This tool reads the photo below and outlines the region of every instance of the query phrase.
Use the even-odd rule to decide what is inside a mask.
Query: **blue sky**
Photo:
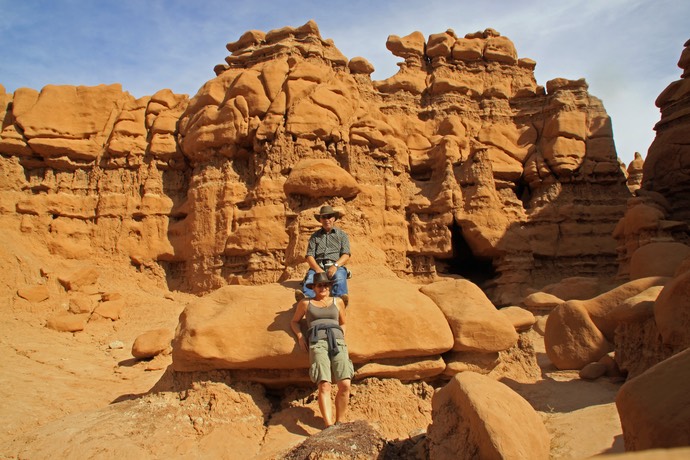
[[[9,93],[22,86],[39,90],[47,84],[92,85],[118,83],[137,98],[167,88],[193,96],[203,83],[214,77],[213,68],[227,57],[226,43],[236,41],[245,31],[253,29],[266,31],[287,26],[299,27],[311,19],[316,21],[324,39],[331,38],[346,57],[364,56],[377,68],[371,78],[382,80],[396,73],[399,60],[384,47],[389,34],[403,36],[417,30],[426,36],[452,29],[458,36],[492,27],[515,43],[519,56],[536,60],[535,76],[539,85],[557,77],[587,79],[591,94],[601,99],[612,120],[618,155],[627,165],[637,150],[645,155],[654,135],[652,128],[661,116],[653,103],[660,92],[683,72],[676,66],[684,44],[690,37],[690,0],[476,0],[317,1],[291,0],[0,0],[0,82]]]

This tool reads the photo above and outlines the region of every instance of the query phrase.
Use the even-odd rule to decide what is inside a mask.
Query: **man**
[[[350,245],[348,236],[345,232],[334,225],[336,220],[342,217],[342,213],[335,210],[330,206],[321,206],[319,213],[315,213],[315,218],[320,222],[322,227],[311,235],[308,244],[306,259],[309,269],[303,283],[302,291],[296,291],[296,300],[300,300],[305,297],[313,298],[315,294],[310,286],[316,273],[326,273],[329,279],[334,281],[331,294],[335,297],[340,297],[346,306],[349,300],[347,283],[348,271],[344,266],[350,258]]]

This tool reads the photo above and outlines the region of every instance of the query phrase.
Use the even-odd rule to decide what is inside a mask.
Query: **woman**
[[[316,273],[313,280],[307,287],[316,293],[313,299],[306,298],[298,302],[295,313],[290,324],[301,350],[309,352],[310,364],[310,377],[313,382],[318,384],[318,398],[320,411],[327,427],[344,420],[349,400],[351,379],[354,375],[354,367],[349,357],[345,339],[345,306],[341,298],[330,296],[330,290],[334,281],[329,279],[326,272]],[[336,412],[334,420],[331,404],[331,384],[334,380],[337,384],[338,392],[335,399]],[[304,337],[301,331],[300,320],[306,316],[309,337]]]

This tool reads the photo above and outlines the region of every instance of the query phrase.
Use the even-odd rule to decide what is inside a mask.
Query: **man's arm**
[[[349,260],[350,256],[349,254],[342,254],[335,263],[334,265],[329,266],[327,270],[327,274],[329,278],[333,278],[338,268],[344,266],[347,261]]]
[[[307,264],[308,262],[309,267],[317,273],[323,272],[324,271],[318,264],[315,259],[312,255],[307,255],[306,258]]]

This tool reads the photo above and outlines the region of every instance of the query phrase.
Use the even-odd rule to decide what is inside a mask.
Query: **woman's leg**
[[[318,385],[318,397],[319,407],[326,426],[328,427],[334,424],[331,402],[331,383],[327,381],[321,381]]]
[[[338,423],[344,421],[347,412],[350,394],[351,383],[351,379],[345,379],[337,382],[338,390],[335,401],[336,411],[336,418],[335,422]]]

